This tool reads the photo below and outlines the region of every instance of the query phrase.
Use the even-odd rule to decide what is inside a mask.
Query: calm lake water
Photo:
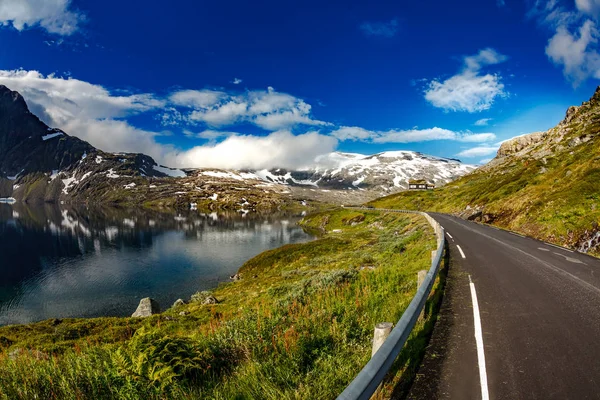
[[[295,224],[302,216],[248,214],[244,217],[237,215],[204,214],[194,211],[183,214],[168,214],[109,208],[67,208],[46,204],[34,206],[17,203],[13,205],[0,204],[0,325],[25,323],[52,318],[108,316],[126,316],[134,312],[141,297],[154,297],[163,309],[170,307],[177,298],[187,299],[197,291],[213,288],[236,272],[244,262],[263,251],[286,244],[309,241],[311,237]]]

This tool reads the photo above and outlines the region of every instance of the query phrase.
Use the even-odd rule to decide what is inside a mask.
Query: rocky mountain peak
[[[544,132],[536,132],[515,137],[502,143],[495,159],[489,164],[494,164],[506,157],[511,156],[521,157],[526,155],[539,159],[551,156],[558,152],[575,147],[580,144],[589,142],[599,135],[600,131],[600,85],[588,102],[583,102],[581,106],[572,106],[567,109],[565,117],[557,126]]]
[[[596,89],[594,94],[590,100],[590,101],[595,100],[593,101],[599,102],[600,100],[600,87],[599,85]]]
[[[9,88],[4,85],[0,85],[0,115],[5,115],[9,113],[13,115],[18,114],[25,114],[30,112],[25,101],[21,94],[15,91],[10,90]]]

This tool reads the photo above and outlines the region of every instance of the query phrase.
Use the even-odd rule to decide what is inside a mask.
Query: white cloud
[[[600,12],[600,0],[575,0],[575,2],[577,9],[583,13],[593,16],[597,16]]]
[[[394,37],[398,31],[398,22],[395,18],[390,21],[386,22],[363,22],[359,27],[363,33],[367,36]]]
[[[489,48],[478,51],[480,52],[475,55],[469,56],[464,57],[464,62],[467,69],[473,71],[478,71],[483,67],[487,65],[492,65],[501,63],[507,60],[508,57],[499,53],[493,49]]]
[[[84,16],[71,8],[71,0],[0,0],[0,25],[11,25],[16,29],[20,31],[38,25],[50,33],[61,35],[70,35],[77,31],[79,24],[84,20]]]
[[[443,81],[433,80],[426,86],[425,97],[433,106],[449,111],[458,111],[477,112],[489,109],[497,97],[503,97],[507,96],[499,74],[488,74],[482,75],[480,69],[487,65],[492,65],[504,62],[508,58],[492,49],[488,48],[481,51],[475,55],[465,57],[463,71]]]
[[[232,169],[258,169],[278,167],[285,168],[302,168],[313,162],[316,157],[333,151],[337,145],[337,140],[332,137],[313,132],[295,135],[287,131],[277,131],[265,136],[237,135],[229,137],[220,143],[196,147],[184,152],[177,152],[167,155],[165,162],[174,167],[201,167]]]
[[[491,158],[485,158],[487,159],[483,159],[479,161],[479,164],[483,164],[482,165],[486,164],[492,160]]]
[[[474,124],[476,126],[487,126],[492,119],[493,118],[485,118],[477,120]]]
[[[169,99],[174,105],[195,108],[207,108],[215,106],[223,99],[227,98],[227,94],[221,91],[205,90],[182,90],[171,94]]]
[[[207,129],[203,131],[196,133],[186,130],[183,131],[185,135],[191,138],[197,138],[209,140],[214,141],[218,139],[231,136],[237,135],[239,134],[235,132],[225,131],[220,131]]]
[[[164,102],[149,94],[114,95],[101,86],[71,78],[67,79],[51,75],[45,76],[36,71],[13,70],[13,71],[0,70],[0,83],[22,94],[32,112],[50,126],[61,128],[66,132],[89,142],[93,145],[106,151],[121,152],[143,152],[159,159],[165,151],[171,151],[170,147],[161,146],[154,141],[154,137],[161,134],[135,128],[119,118],[163,107]]]
[[[600,55],[595,47],[598,41],[598,31],[594,22],[588,19],[579,29],[578,34],[572,34],[567,27],[563,26],[558,27],[554,36],[550,39],[546,48],[546,53],[553,63],[558,65],[562,65],[564,76],[576,86],[584,80],[590,77],[600,78]]]
[[[243,82],[243,80],[238,78],[234,78],[232,82],[233,84],[237,85]]]
[[[480,133],[474,134],[468,133],[470,134],[462,134],[458,136],[456,140],[463,142],[477,143],[490,142],[495,140],[496,139],[496,135],[492,133]]]
[[[342,141],[347,140],[360,141],[378,143],[407,143],[437,140],[451,140],[465,142],[485,142],[495,140],[496,136],[492,133],[485,133],[473,134],[470,132],[457,132],[437,127],[425,129],[396,130],[378,131],[372,131],[359,127],[353,127],[343,126],[331,132],[332,135]]]
[[[485,156],[496,153],[498,149],[498,146],[480,146],[462,151],[456,156],[469,158],[474,157],[480,157]]]
[[[379,133],[375,131],[371,131],[360,127],[356,127],[342,126],[332,132],[331,131],[331,135],[343,141],[345,140],[360,141],[367,141],[379,135]]]
[[[542,27],[551,29],[553,33],[547,44],[545,51],[551,62],[558,66],[562,67],[563,75],[575,87],[589,78],[595,78],[600,79],[600,54],[598,46],[598,39],[600,35],[597,25],[600,14],[600,0],[575,0],[575,9],[567,9],[562,1],[554,0],[536,0],[533,7],[527,14],[531,17],[535,17]]]
[[[170,97],[171,102],[177,106],[185,108],[184,110],[168,110],[163,119],[168,124],[178,124],[182,123],[195,124],[203,124],[213,127],[231,126],[240,123],[250,123],[271,131],[289,128],[296,125],[326,126],[331,124],[311,118],[311,106],[303,100],[289,94],[278,92],[270,87],[266,91],[262,90],[249,91],[239,94],[230,94],[220,91],[204,90],[200,91],[186,90],[173,93]]]

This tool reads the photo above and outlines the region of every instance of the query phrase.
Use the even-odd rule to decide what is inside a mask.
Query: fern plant
[[[112,356],[113,361],[117,367],[119,374],[133,383],[146,383],[162,391],[167,391],[176,379],[185,379],[200,375],[209,370],[211,355],[209,350],[200,348],[199,343],[190,338],[182,337],[173,337],[163,336],[159,333],[141,328],[136,333],[127,346],[116,350]]]

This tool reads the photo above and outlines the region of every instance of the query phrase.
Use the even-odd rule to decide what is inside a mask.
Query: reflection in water
[[[286,244],[310,240],[310,236],[295,224],[299,217],[280,215],[207,215],[194,211],[177,215],[139,210],[130,210],[110,208],[64,208],[48,204],[33,205],[17,204],[12,205],[0,204],[0,325],[29,322],[51,318],[107,316],[128,316],[135,310],[140,298],[150,296],[156,299],[163,308],[167,308],[178,298],[187,298],[197,291],[211,288],[235,273],[244,262],[260,252]]]

